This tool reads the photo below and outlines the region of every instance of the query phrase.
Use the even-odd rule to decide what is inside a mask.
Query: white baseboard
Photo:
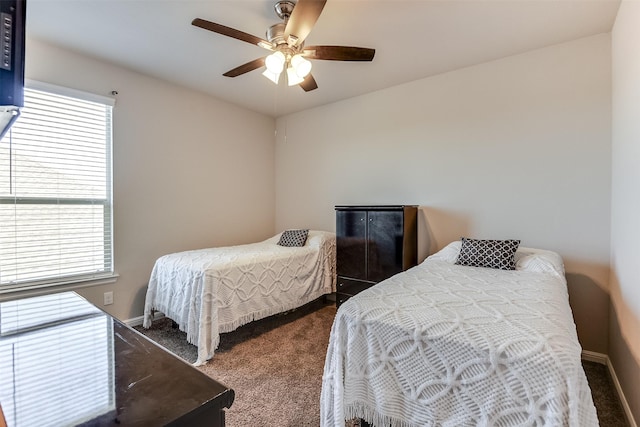
[[[625,396],[617,376],[609,358],[607,355],[600,353],[582,350],[582,359],[588,361],[603,364],[607,366],[614,385],[627,420],[630,426],[631,427],[638,427],[638,426],[634,418],[627,400]]]
[[[143,324],[144,316],[139,316],[134,318],[125,320],[122,322],[124,323],[128,326],[132,327],[137,326],[139,326]],[[165,317],[163,313],[159,312],[155,312],[153,316],[153,320],[156,320],[161,319]]]
[[[634,418],[627,400],[625,396],[614,369],[607,356],[607,365],[613,382],[619,397],[620,397],[620,401],[626,416],[628,422],[631,427],[638,427],[638,426]]]
[[[604,354],[585,350],[583,350],[581,356],[582,360],[593,362],[605,365],[609,365],[608,355]]]

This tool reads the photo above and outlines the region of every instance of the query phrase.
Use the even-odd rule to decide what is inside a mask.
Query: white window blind
[[[0,143],[0,288],[47,283],[53,284],[96,277],[113,272],[112,240],[111,126],[112,106],[104,103],[85,100],[34,89],[25,89],[25,104],[20,117]]]

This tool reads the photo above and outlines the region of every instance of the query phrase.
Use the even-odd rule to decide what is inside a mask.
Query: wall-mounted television
[[[0,140],[20,114],[20,109],[24,104],[25,41],[26,0],[0,0]]]

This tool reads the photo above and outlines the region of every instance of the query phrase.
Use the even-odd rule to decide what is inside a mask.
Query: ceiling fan
[[[286,70],[287,79],[289,86],[298,85],[307,92],[318,88],[317,84],[311,73],[311,63],[308,59],[319,60],[348,61],[372,61],[375,54],[375,49],[347,46],[305,46],[304,42],[318,19],[325,5],[326,0],[300,0],[296,2],[289,0],[279,0],[274,6],[277,16],[284,21],[271,26],[266,33],[266,40],[233,28],[198,18],[192,20],[192,25],[226,36],[258,46],[273,52],[267,56],[259,58],[239,66],[223,74],[228,77],[236,77],[259,68],[266,66],[263,75],[278,84],[282,71]]]

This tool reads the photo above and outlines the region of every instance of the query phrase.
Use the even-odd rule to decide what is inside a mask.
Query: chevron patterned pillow
[[[297,229],[293,230],[285,230],[282,234],[277,244],[282,246],[291,247],[301,247],[305,244],[308,234],[308,229]]]
[[[506,270],[515,270],[515,261],[514,257],[521,240],[483,240],[469,239],[463,237],[460,251],[455,264],[468,266],[492,268]]]

